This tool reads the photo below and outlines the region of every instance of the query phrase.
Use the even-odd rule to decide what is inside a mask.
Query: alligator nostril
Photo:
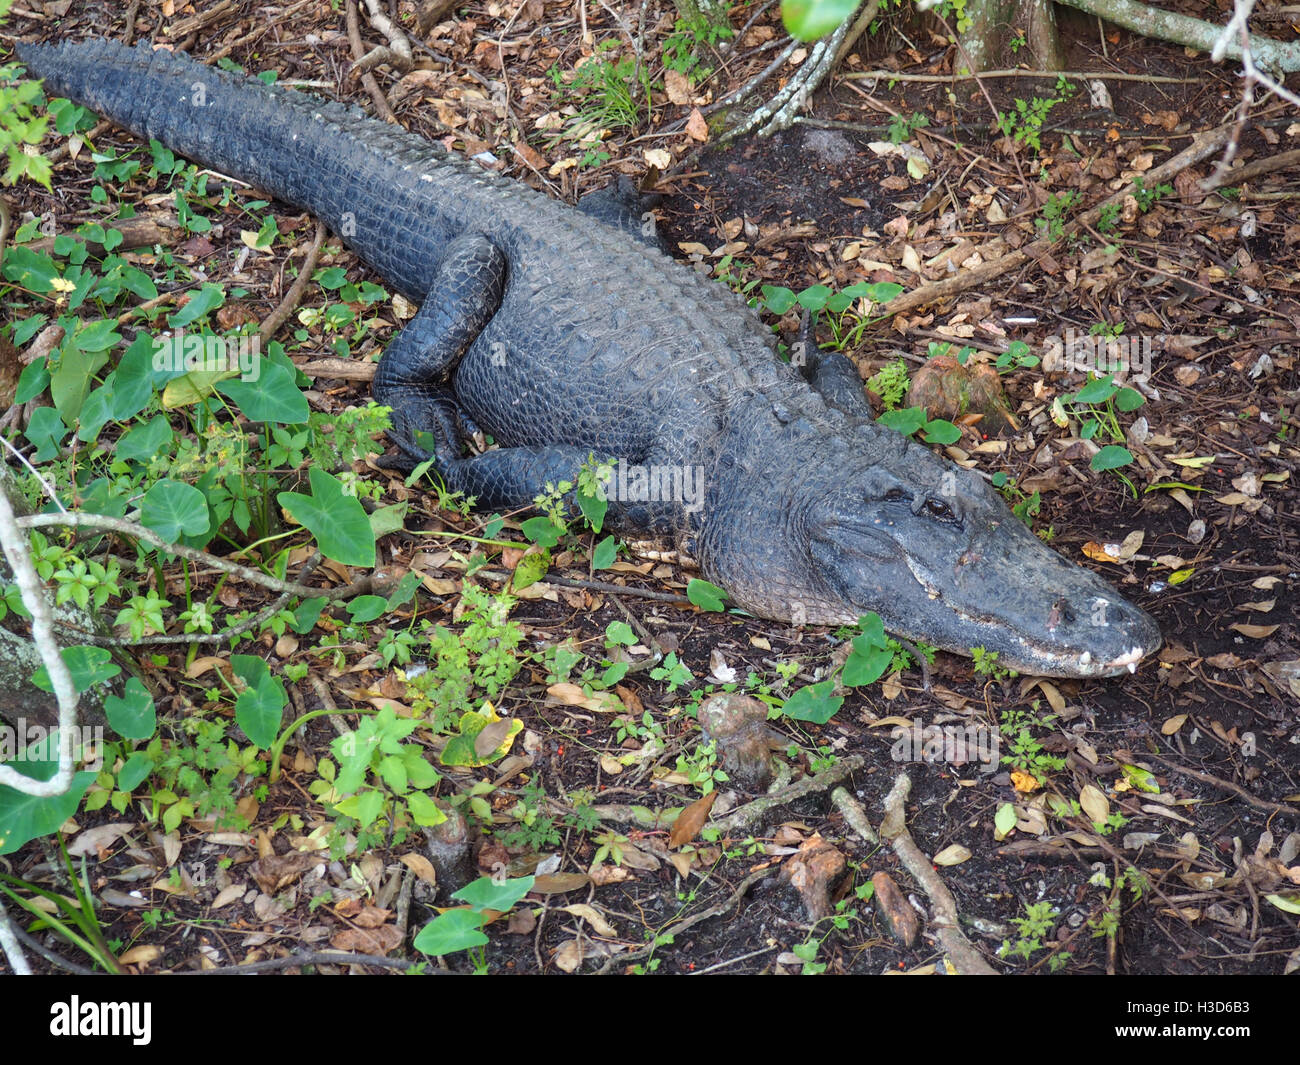
[[[1068,603],[1062,603],[1061,614],[1062,619],[1066,624],[1071,625],[1076,621],[1076,615],[1074,611]]]

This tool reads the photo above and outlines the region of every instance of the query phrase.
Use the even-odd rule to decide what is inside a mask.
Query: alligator
[[[386,349],[373,380],[373,398],[392,409],[390,436],[406,469],[431,456],[446,486],[492,509],[527,508],[551,485],[570,482],[593,456],[605,462],[608,525],[619,531],[676,536],[732,604],[760,617],[797,625],[840,626],[875,611],[890,633],[965,655],[980,646],[1020,673],[1063,677],[1111,676],[1130,671],[1162,641],[1156,622],[1092,572],[1067,561],[1032,534],[984,479],[873,420],[857,371],[844,355],[810,352],[801,369],[779,359],[773,331],[744,300],[663,252],[643,225],[634,190],[619,186],[570,206],[355,108],[204,66],[186,56],[101,41],[17,46],[20,59],[51,93],[70,97],[141,136],[314,214],[419,310]],[[489,432],[497,447],[467,454],[467,433]]]

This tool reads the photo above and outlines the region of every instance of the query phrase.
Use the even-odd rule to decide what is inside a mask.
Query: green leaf
[[[781,286],[762,285],[761,289],[764,305],[774,314],[782,316],[796,305],[796,297],[794,292],[788,288]]]
[[[797,302],[804,308],[811,311],[819,311],[825,308],[832,294],[832,290],[827,285],[817,284],[806,288],[797,295]]]
[[[94,383],[94,376],[107,361],[108,356],[101,351],[93,352],[84,351],[77,347],[75,339],[65,339],[57,363],[57,368],[52,371],[50,388],[52,401],[65,423],[71,425],[77,420],[86,397]]]
[[[388,608],[388,602],[386,598],[374,595],[362,595],[353,599],[346,604],[347,611],[353,622],[360,624],[365,624],[375,620],[384,614]]]
[[[609,623],[606,629],[606,639],[608,643],[621,646],[630,646],[636,642],[636,637],[631,627],[625,622],[616,620]]]
[[[1115,395],[1115,404],[1117,409],[1122,412],[1130,412],[1144,405],[1146,401],[1139,391],[1129,387],[1122,387]]]
[[[831,679],[799,688],[784,704],[782,712],[793,719],[818,724],[825,724],[839,710],[843,703],[843,698],[832,696],[836,681]]]
[[[85,793],[95,778],[96,773],[84,771],[74,774],[69,791],[65,795],[42,798],[27,795],[7,786],[0,786],[0,855],[12,853],[32,839],[54,833],[77,809]],[[58,737],[57,730],[51,730],[44,744],[35,745],[44,751],[29,747],[21,760],[14,760],[7,763],[16,771],[34,780],[45,781],[53,777],[57,767]],[[46,757],[51,751],[56,757]]]
[[[40,463],[53,459],[59,453],[59,446],[69,431],[56,408],[43,406],[35,408],[23,434],[33,445],[36,450],[32,457],[35,462]]]
[[[190,485],[164,478],[156,482],[142,498],[141,522],[167,542],[174,543],[182,536],[200,536],[209,530],[210,522],[207,501],[202,492]]]
[[[608,499],[601,495],[592,495],[579,490],[575,496],[580,511],[591,527],[594,533],[600,534],[608,507]]]
[[[216,390],[230,398],[251,421],[278,424],[302,424],[308,421],[309,408],[306,398],[297,386],[295,374],[277,363],[264,359],[260,359],[253,365],[261,371],[251,380],[234,379],[222,380],[216,386]]]
[[[592,566],[595,571],[607,568],[615,561],[619,544],[615,536],[611,535],[597,543],[592,553]]]
[[[148,332],[142,330],[119,360],[113,375],[113,419],[119,421],[124,421],[144,410],[153,396],[157,379],[153,366],[155,345]]]
[[[868,685],[878,680],[892,662],[893,652],[886,647],[874,646],[871,640],[863,635],[852,640],[852,649],[846,661],[842,674],[842,680],[845,685],[853,687]]]
[[[876,422],[905,436],[911,436],[921,429],[929,420],[924,409],[915,407],[883,412]]]
[[[1126,779],[1137,790],[1148,793],[1157,794],[1161,791],[1158,781],[1152,772],[1136,765],[1121,763],[1120,767]]]
[[[564,529],[556,525],[547,516],[537,516],[524,520],[520,526],[521,530],[527,538],[540,547],[549,548],[556,546],[563,535]]]
[[[312,496],[283,491],[277,495],[278,503],[311,532],[323,554],[345,565],[372,567],[376,561],[375,540],[366,513],[359,500],[347,494],[339,480],[323,470],[313,466],[309,472]]]
[[[549,549],[544,549],[538,552],[522,556],[515,568],[511,581],[511,586],[516,592],[537,583],[549,570],[551,562],[551,557]]]
[[[78,694],[82,694],[96,684],[110,680],[122,672],[122,667],[113,661],[111,653],[105,648],[91,646],[78,645],[61,648],[60,654],[71,675],[74,687]],[[35,686],[46,692],[54,692],[46,670],[43,665],[33,674],[32,681]]]
[[[996,810],[994,823],[998,838],[1004,838],[1014,830],[1018,819],[1013,805],[1009,803],[1004,803]]]
[[[231,670],[248,686],[236,699],[235,712],[236,722],[254,745],[263,750],[269,749],[274,744],[282,722],[283,710],[288,701],[285,689],[279,679],[272,676],[266,662],[259,657],[250,655],[230,655]]]
[[[724,604],[727,597],[725,590],[705,580],[694,578],[688,582],[687,591],[688,600],[703,611],[718,612],[725,610]]]
[[[154,767],[154,761],[143,751],[136,751],[127,760],[118,774],[117,781],[117,786],[121,791],[130,792],[149,776]]]
[[[344,799],[333,805],[336,811],[358,821],[362,827],[370,827],[382,813],[385,803],[384,793],[374,789],[367,790]]]
[[[951,445],[961,438],[961,431],[952,422],[937,418],[926,423],[923,430],[924,439],[929,443],[943,445]]]
[[[159,414],[150,419],[147,423],[136,425],[120,438],[113,456],[118,459],[146,462],[158,455],[163,454],[172,445],[175,435],[165,416]]]
[[[150,738],[156,729],[156,716],[154,699],[138,678],[132,677],[126,681],[123,698],[112,694],[105,698],[105,708],[109,726],[125,739],[142,740]]]
[[[409,506],[405,501],[377,508],[369,514],[371,530],[376,539],[402,529]],[[418,575],[415,579],[418,584]]]
[[[167,317],[167,324],[173,329],[190,325],[225,303],[225,291],[219,286],[212,283],[205,283],[201,287],[180,310]]]
[[[294,621],[290,624],[294,631],[300,635],[304,635],[308,633],[314,628],[321,613],[329,604],[329,600],[324,597],[314,597],[301,602],[294,612]]]
[[[440,956],[485,945],[489,942],[488,937],[482,932],[485,916],[470,909],[451,909],[441,914],[423,928],[413,941],[414,947],[423,953],[434,956]]]
[[[498,881],[490,877],[480,877],[452,894],[452,898],[466,903],[477,910],[494,910],[504,913],[510,910],[531,891],[535,883],[535,876],[529,876]]]
[[[1113,373],[1089,382],[1074,396],[1072,402],[1076,403],[1092,405],[1103,403],[1108,400],[1116,393],[1117,389],[1112,383]]]
[[[14,399],[14,403],[25,403],[41,394],[49,387],[50,377],[46,359],[37,359],[24,368],[19,377]]]
[[[1112,445],[1105,445],[1092,458],[1090,465],[1093,470],[1100,471],[1115,469],[1128,465],[1134,461],[1134,457],[1130,451],[1122,446]]]
[[[814,41],[833,31],[853,15],[858,6],[858,0],[783,0],[781,10],[782,20],[786,28],[794,37],[806,42]]]
[[[406,801],[412,817],[417,824],[426,827],[434,827],[446,821],[448,817],[441,808],[427,795],[421,791],[415,791],[408,796]]]

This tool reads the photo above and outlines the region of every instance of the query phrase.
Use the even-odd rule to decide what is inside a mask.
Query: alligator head
[[[871,425],[823,441],[818,451],[827,458],[801,463],[796,486],[786,488],[772,528],[764,530],[765,513],[753,510],[744,515],[746,551],[729,551],[725,538],[707,536],[701,540],[701,560],[738,603],[762,615],[807,624],[851,624],[867,611],[878,614],[889,632],[968,656],[976,646],[998,654],[998,664],[1032,675],[1067,677],[1109,676],[1135,670],[1138,662],[1162,643],[1156,622],[1090,571],[1069,562],[1038,539],[1009,509],[1001,496],[976,474],[958,467],[893,432]],[[765,469],[746,472],[777,479],[775,466]]]

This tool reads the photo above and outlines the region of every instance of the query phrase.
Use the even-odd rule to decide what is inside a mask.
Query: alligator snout
[[[1103,591],[1059,596],[1050,607],[1044,628],[1046,638],[1043,649],[1061,674],[1081,676],[1113,676],[1126,672],[1135,672],[1139,661],[1161,646],[1162,638],[1156,622],[1147,613],[1107,588]],[[1054,651],[1051,646],[1054,641],[1059,645]]]

